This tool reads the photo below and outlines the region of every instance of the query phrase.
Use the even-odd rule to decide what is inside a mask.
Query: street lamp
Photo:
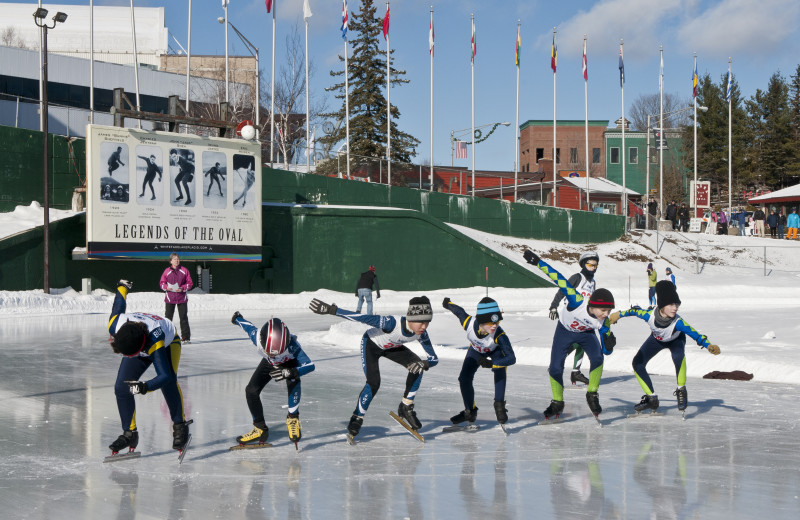
[[[473,136],[473,141],[466,142],[466,144],[477,144],[487,139],[494,131],[500,125],[508,127],[512,123],[508,122],[497,122],[495,123],[489,123],[474,128],[475,132]],[[453,157],[454,143],[458,138],[472,133],[473,128],[465,128],[467,129],[451,130],[450,142],[451,146],[451,167],[453,167]],[[484,137],[479,130],[491,126],[492,128]],[[473,171],[472,186],[472,194],[474,197],[475,190],[474,173]]]
[[[259,49],[252,44],[230,21],[227,22],[240,38],[252,56],[254,56],[256,60],[256,87],[255,116],[256,138],[258,141],[260,133],[260,76],[259,53]],[[225,18],[219,16],[218,23],[225,24]],[[226,86],[227,84],[227,72],[226,74]]]
[[[43,258],[44,262],[43,283],[43,290],[45,294],[50,294],[49,271],[49,183],[48,160],[49,151],[48,132],[48,124],[47,73],[48,69],[47,58],[47,30],[55,28],[56,24],[66,22],[67,14],[58,11],[52,18],[52,26],[48,25],[46,19],[48,13],[47,9],[39,7],[33,14],[35,24],[43,30],[42,47],[43,58],[42,63],[42,110],[43,156],[43,231]]]

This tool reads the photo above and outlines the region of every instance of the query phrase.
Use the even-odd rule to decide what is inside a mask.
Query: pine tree
[[[746,104],[750,118],[750,130],[756,159],[753,170],[755,177],[756,187],[768,186],[774,189],[779,189],[788,185],[792,155],[789,101],[788,96],[789,88],[785,80],[778,72],[770,78],[767,90],[758,89],[755,94]]]
[[[372,163],[377,159],[386,159],[387,132],[386,65],[385,53],[379,50],[379,38],[382,34],[382,17],[377,16],[373,0],[362,0],[360,12],[351,14],[348,35],[356,37],[348,40],[353,53],[348,58],[349,73],[350,152],[351,156],[351,167]],[[421,141],[397,128],[400,112],[396,105],[391,105],[391,162],[407,163],[417,154],[415,149]],[[336,92],[335,97],[341,101],[341,107],[338,111],[321,115],[342,122],[335,130],[318,141],[329,146],[346,140],[345,113],[344,56],[339,56],[343,70],[331,71],[331,76],[341,78],[340,82],[325,90]],[[391,82],[393,86],[408,83],[404,77],[405,71],[391,67]],[[395,53],[391,49],[390,56]]]
[[[790,131],[790,140],[789,144],[791,157],[789,168],[787,170],[787,175],[793,177],[792,184],[799,180],[800,172],[800,65],[798,65],[789,85],[789,107],[790,113],[789,117]]]

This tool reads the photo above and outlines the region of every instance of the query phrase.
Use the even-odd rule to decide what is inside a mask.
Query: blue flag
[[[625,76],[623,59],[622,52],[623,51],[620,51],[619,60],[619,64],[618,64],[620,75],[620,88],[624,87]]]

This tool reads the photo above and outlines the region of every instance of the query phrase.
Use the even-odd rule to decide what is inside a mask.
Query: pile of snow
[[[43,209],[38,202],[34,201],[28,206],[17,206],[12,212],[0,213],[0,239],[8,237],[33,228],[39,226],[43,226]],[[49,209],[49,221],[52,222],[78,214],[77,212],[69,210]]]

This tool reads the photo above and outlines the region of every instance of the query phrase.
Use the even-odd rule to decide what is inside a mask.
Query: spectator
[[[798,228],[800,228],[800,217],[798,216],[796,208],[792,208],[792,213],[788,216],[787,221],[787,234],[786,238],[789,239],[796,240],[798,235]]]
[[[760,208],[756,208],[756,209],[753,215],[753,219],[755,226],[753,234],[756,236],[763,237],[765,236],[765,228],[764,226],[766,217],[764,211]]]
[[[361,273],[360,277],[357,284],[356,296],[358,297],[358,304],[355,313],[360,314],[362,309],[362,305],[366,299],[367,307],[367,314],[372,315],[373,313],[372,291],[373,285],[375,286],[377,299],[380,299],[380,292],[379,285],[375,271],[375,267],[370,265],[367,271]]]
[[[670,267],[667,267],[665,273],[666,271],[666,277],[665,279],[671,282],[672,282],[672,284],[676,286],[676,279]]]
[[[666,215],[667,220],[671,221],[673,232],[677,226],[677,209],[678,211],[677,205],[675,201],[671,201],[667,208]]]
[[[682,203],[680,208],[677,213],[679,221],[678,229],[683,232],[687,232],[689,228],[689,209],[687,208],[685,203]]]
[[[737,215],[739,236],[746,236],[747,220],[747,213],[743,208]]]
[[[649,217],[649,224],[648,229],[655,229],[657,218],[657,212],[658,206],[654,198],[651,197],[647,205],[647,209]]]
[[[649,310],[655,307],[656,303],[656,294],[655,287],[657,283],[657,274],[654,268],[652,263],[649,263],[647,267],[648,285],[649,290],[648,294],[649,304]]]
[[[777,237],[777,231],[778,223],[779,219],[774,210],[771,210],[769,215],[766,219],[766,223],[769,228],[770,235],[773,239]]]
[[[717,222],[718,220],[718,234],[724,235],[728,235],[728,217],[724,210],[721,210],[718,215]]]
[[[178,309],[181,334],[181,342],[189,343],[191,335],[187,314],[188,291],[192,289],[193,282],[188,269],[180,265],[180,259],[177,253],[170,254],[170,266],[166,268],[161,277],[160,282],[161,289],[165,291],[165,316],[168,320],[172,320],[176,305]]]
[[[717,217],[717,213],[711,210],[708,220],[706,228],[706,234],[718,234]]]
[[[784,230],[786,227],[787,221],[787,217],[783,211],[778,211],[778,237],[783,240],[784,236]]]

